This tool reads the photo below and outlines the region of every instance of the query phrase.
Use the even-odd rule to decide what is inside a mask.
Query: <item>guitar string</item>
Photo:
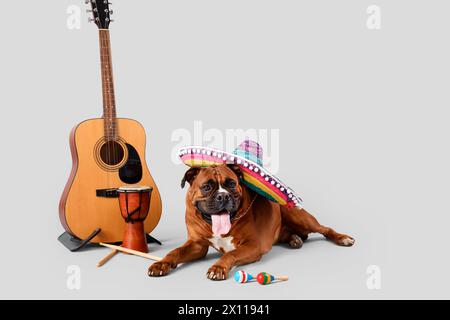
[[[105,142],[106,155],[107,167],[111,163],[110,158],[110,152],[109,143],[107,135],[107,124],[106,120],[107,116],[107,103],[105,93],[106,95],[105,88],[106,84],[105,80],[104,63],[104,42],[102,32],[103,31],[99,30],[100,56],[101,67],[102,85],[103,115],[103,119],[104,133],[103,131]],[[106,184],[105,188],[108,189],[110,188],[110,174],[108,168],[106,171]],[[107,206],[104,207],[105,212],[105,216],[107,216],[108,212]]]
[[[109,123],[108,120],[110,116],[110,109],[108,97],[107,93],[108,89],[107,75],[106,68],[106,58],[107,60],[106,47],[105,34],[103,30],[100,30],[101,43],[102,47],[102,65],[103,87],[104,108],[104,115],[105,137],[106,143],[108,150],[108,155],[110,158],[108,161],[108,165],[112,165],[111,157],[113,156],[111,153],[111,144]]]
[[[100,45],[101,63],[101,68],[103,84],[102,83],[103,97],[103,103],[104,107],[103,118],[105,142],[106,159],[109,166],[111,162],[110,147],[108,135],[107,121],[108,113],[108,109],[106,95],[106,77],[104,67],[104,61],[105,57],[104,50],[104,42],[103,35],[101,30],[99,30]],[[106,170],[106,189],[111,188],[110,181],[110,177],[109,170]]]
[[[109,92],[108,96],[110,100],[110,106],[112,114],[110,119],[111,123],[110,124],[112,129],[113,143],[113,151],[114,163],[116,164],[122,159],[119,159],[119,146],[115,144],[117,139],[118,141],[118,136],[116,119],[115,102],[114,80],[113,75],[112,58],[111,47],[111,43],[109,30],[106,31],[107,38],[107,42],[108,64],[108,75],[109,79],[108,84],[109,88]]]
[[[113,112],[114,108],[112,98],[112,78],[110,49],[109,30],[104,30],[105,38],[105,50],[106,64],[105,68],[106,76],[106,88],[107,90],[106,95],[108,102],[108,111],[109,113],[108,118],[108,122],[109,130],[108,132],[110,141],[110,145],[112,149],[112,160],[113,166],[117,164],[116,142],[115,139],[115,131],[113,125],[113,120],[114,116]]]
[[[106,155],[106,160],[109,164],[109,151],[107,142],[106,131],[106,124],[105,120],[106,112],[106,102],[104,94],[104,80],[103,59],[103,41],[102,36],[100,30],[99,33],[100,53],[101,68],[102,84],[102,97],[103,102],[102,102],[104,107],[103,114],[104,122],[103,120],[104,128],[105,143]],[[108,188],[109,187],[108,182],[108,173],[106,170],[106,188]]]
[[[108,30],[105,30],[104,32],[106,36],[106,56],[107,60],[106,65],[107,89],[107,99],[109,99],[109,111],[110,113],[108,121],[111,136],[112,140],[111,143],[113,151],[112,155],[114,166],[118,163],[119,159],[118,150],[116,150],[116,138],[116,133],[117,135],[116,129],[114,108],[115,106],[115,102],[113,98],[114,93],[113,84],[112,59],[111,58],[110,35]]]

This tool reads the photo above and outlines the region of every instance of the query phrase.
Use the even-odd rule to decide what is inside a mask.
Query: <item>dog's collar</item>
[[[233,222],[237,221],[243,217],[248,213],[252,206],[258,196],[258,194],[255,194],[255,195],[249,206],[247,208],[242,214],[234,219]]]

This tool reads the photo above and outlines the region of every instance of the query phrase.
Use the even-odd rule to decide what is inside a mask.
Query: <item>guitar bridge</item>
[[[97,197],[114,198],[118,198],[118,194],[117,189],[100,189],[96,190],[96,195]]]

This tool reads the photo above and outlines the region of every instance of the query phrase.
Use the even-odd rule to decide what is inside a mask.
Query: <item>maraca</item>
[[[254,277],[250,274],[243,270],[241,270],[235,272],[234,277],[235,281],[239,283],[244,283],[249,282],[252,280],[254,280]]]
[[[288,276],[274,276],[269,274],[265,272],[262,272],[257,275],[257,280],[259,284],[264,285],[269,284],[274,281],[284,281],[288,280]]]

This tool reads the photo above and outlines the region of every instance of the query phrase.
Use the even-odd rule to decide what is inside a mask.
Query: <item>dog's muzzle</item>
[[[213,195],[207,199],[198,201],[196,202],[196,206],[202,217],[207,223],[211,224],[213,233],[218,236],[228,233],[231,227],[231,221],[235,218],[239,201],[239,200],[234,198],[230,193],[226,192],[218,192]]]

